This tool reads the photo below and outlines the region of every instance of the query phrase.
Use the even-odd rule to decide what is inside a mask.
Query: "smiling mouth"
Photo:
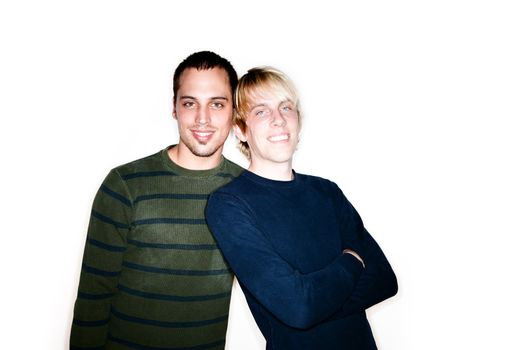
[[[280,134],[282,135],[277,135],[269,137],[268,140],[271,142],[275,142],[288,141],[289,137],[290,137],[289,134]]]
[[[201,141],[205,141],[209,140],[212,136],[214,132],[212,131],[205,131],[195,130],[191,130],[192,133],[197,140]]]

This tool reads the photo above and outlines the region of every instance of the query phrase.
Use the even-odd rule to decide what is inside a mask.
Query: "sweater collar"
[[[216,175],[220,174],[223,170],[225,166],[226,160],[223,155],[221,157],[221,162],[215,167],[210,169],[202,170],[193,170],[182,167],[177,164],[171,160],[168,154],[169,149],[176,145],[172,145],[167,147],[161,151],[161,157],[164,164],[172,170],[179,176],[196,177],[207,177]]]
[[[293,180],[274,180],[263,177],[256,174],[246,169],[241,175],[251,181],[262,185],[267,186],[278,188],[286,188],[295,187],[298,183],[300,175],[293,170],[292,169],[293,176]]]

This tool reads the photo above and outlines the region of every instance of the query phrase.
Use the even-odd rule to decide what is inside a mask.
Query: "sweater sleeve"
[[[354,287],[363,269],[361,263],[350,254],[342,254],[326,267],[318,271],[305,274],[295,269],[278,254],[257,224],[256,216],[250,210],[248,205],[240,199],[228,193],[216,192],[209,199],[206,211],[207,222],[225,258],[239,280],[259,302],[277,318],[284,323],[295,328],[306,329],[326,319],[341,307]]]
[[[337,188],[336,200],[336,204],[339,209],[339,217],[343,246],[351,249],[357,252],[362,258],[365,264],[365,268],[344,306],[339,311],[334,317],[339,317],[350,314],[363,311],[369,307],[395,295],[398,289],[397,280],[392,268],[383,252],[377,243],[364,227],[361,218],[355,209],[347,199],[339,188]]]
[[[77,297],[75,304],[70,340],[70,349],[103,348],[107,338],[111,301],[116,292],[120,273],[123,255],[126,249],[126,237],[130,226],[132,203],[126,185],[116,170],[111,170],[98,191],[93,204],[84,253]]]

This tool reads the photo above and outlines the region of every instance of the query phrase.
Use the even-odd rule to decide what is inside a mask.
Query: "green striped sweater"
[[[181,168],[171,161],[165,149],[153,155],[115,168],[108,174],[94,200],[85,248],[70,340],[70,349],[224,349],[232,279],[232,274],[207,227],[204,212],[209,194],[241,173],[243,169],[224,158],[219,166],[211,170],[197,171]]]

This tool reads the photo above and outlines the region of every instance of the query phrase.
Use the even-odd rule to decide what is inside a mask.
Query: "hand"
[[[365,264],[362,258],[354,251],[350,249],[344,249],[343,252],[343,254],[350,254],[352,255],[362,263],[364,269],[365,265]]]

